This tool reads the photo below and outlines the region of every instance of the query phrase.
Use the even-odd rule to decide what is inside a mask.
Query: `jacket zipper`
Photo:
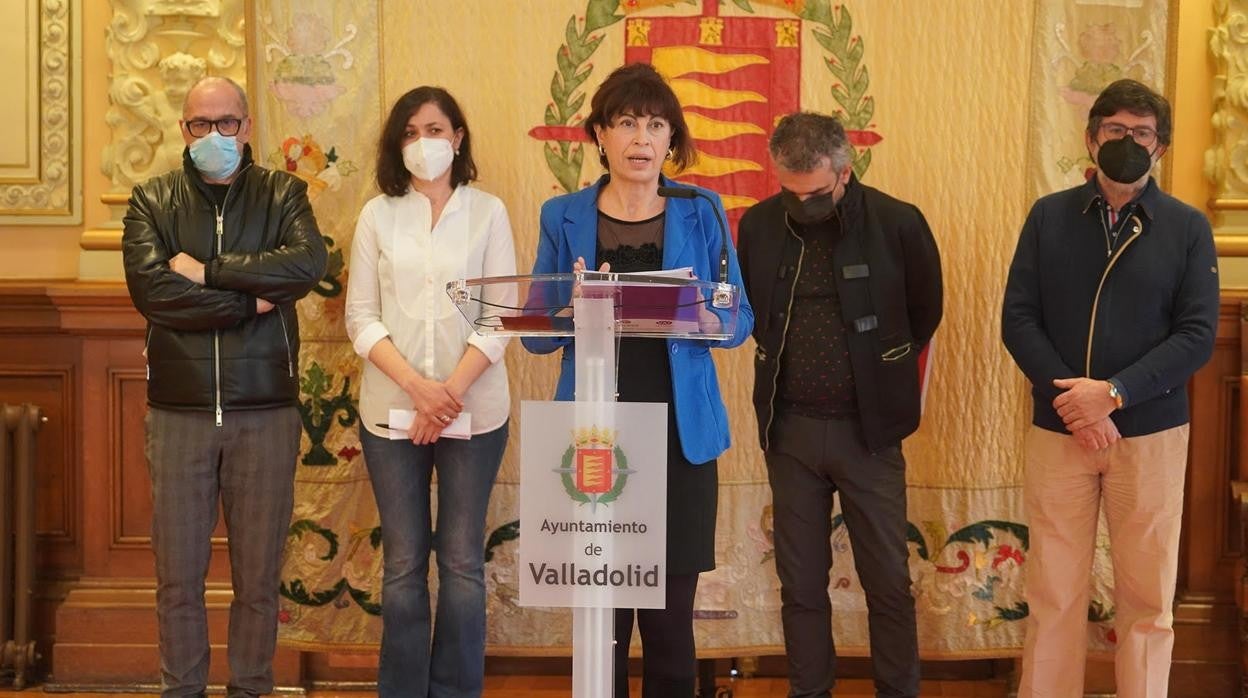
[[[773,372],[772,391],[768,402],[769,410],[768,422],[763,432],[764,437],[768,442],[764,448],[769,447],[770,431],[775,415],[774,401],[778,390],[778,381],[780,366],[780,361],[787,342],[787,332],[789,328],[796,286],[800,277],[804,255],[804,241],[792,229],[786,212],[785,219],[786,230],[799,242],[799,256],[796,270],[790,287],[783,331],[780,345],[774,358],[776,364]]]
[[[1136,240],[1142,233],[1143,225],[1139,217],[1133,214],[1130,218],[1134,223],[1132,235],[1124,241],[1122,245],[1118,248],[1117,253],[1112,255],[1104,270],[1095,295],[1091,313],[1085,360],[1085,377],[1091,378],[1091,366],[1094,332],[1100,296],[1105,282],[1111,270],[1130,244]]]
[[[223,426],[223,415],[221,391],[220,344],[220,330],[214,330],[214,380],[215,402],[215,423],[217,427]],[[223,227],[223,207],[216,207],[216,257],[222,253]],[[228,201],[228,189],[226,198]]]
[[[287,326],[281,306],[277,306],[276,309],[279,315],[283,331],[283,337],[285,342],[288,365],[288,376],[293,378],[293,363],[291,347],[287,330]]]
[[[220,330],[214,330],[214,381],[215,403],[215,423],[217,427],[223,426],[223,412],[221,382],[220,347]],[[250,164],[241,169],[227,188],[226,194],[220,207],[213,206],[216,213],[215,246],[216,252],[215,256],[221,256],[223,249],[223,219],[226,206],[229,202],[234,187]]]
[[[150,381],[150,360],[149,356],[150,342],[152,331],[152,326],[149,324],[146,330],[145,343],[144,345],[143,356],[145,360],[146,380]]]

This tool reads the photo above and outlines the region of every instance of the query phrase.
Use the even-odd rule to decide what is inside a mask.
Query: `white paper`
[[[691,266],[672,269],[631,272],[609,272],[619,277],[616,281],[596,279],[586,279],[583,283],[587,285],[606,285],[618,283],[628,283],[628,276],[643,276],[667,278],[682,280],[696,278]]]
[[[388,415],[389,435],[390,440],[403,440],[408,439],[407,431],[410,427],[416,415],[416,410],[395,409],[391,408]],[[458,417],[445,427],[440,434],[441,437],[461,439],[471,439],[471,415],[467,412],[461,412]]]
[[[687,266],[668,270],[660,270],[633,272],[622,272],[618,275],[622,277],[627,277],[631,275],[642,276],[652,276],[679,279],[693,279],[695,278],[692,266]]]

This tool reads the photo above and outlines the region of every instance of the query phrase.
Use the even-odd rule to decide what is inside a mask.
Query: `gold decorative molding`
[[[1216,67],[1213,82],[1214,113],[1211,119],[1214,135],[1214,145],[1205,152],[1205,176],[1215,185],[1210,206],[1214,212],[1214,225],[1220,229],[1236,228],[1244,229],[1248,223],[1248,0],[1215,0],[1216,23],[1209,31],[1209,47]]]
[[[179,166],[184,145],[178,124],[185,95],[196,81],[206,75],[226,76],[246,85],[245,0],[111,0],[114,13],[106,34],[106,48],[112,67],[109,94],[110,106],[106,118],[113,135],[103,154],[102,170],[110,179],[112,192],[128,192],[135,184]]]
[[[1219,257],[1248,257],[1248,235],[1242,234],[1229,234],[1215,233],[1214,237],[1216,252]]]
[[[109,228],[98,228],[84,231],[80,238],[79,243],[81,249],[91,251],[120,251],[122,242],[122,230]]]
[[[6,152],[12,155],[12,145],[24,151],[21,163],[13,158],[0,177],[0,225],[73,225],[81,222],[82,210],[81,29],[81,0],[11,0],[4,9],[6,19],[22,18],[23,28],[12,27],[7,35],[15,41],[25,41],[25,70],[18,76],[11,76],[9,99],[21,100],[20,105],[14,104],[6,119],[21,120],[25,126],[6,124],[10,136],[23,142],[6,144]]]

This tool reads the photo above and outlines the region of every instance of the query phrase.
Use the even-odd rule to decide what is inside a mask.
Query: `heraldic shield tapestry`
[[[255,46],[253,84],[256,159],[305,179],[332,257],[318,291],[301,302],[301,409],[305,432],[282,579],[279,621],[282,643],[307,649],[376,651],[381,628],[383,554],[379,522],[360,446],[358,400],[360,364],[342,324],[353,234],[362,205],[377,194],[372,172],[381,122],[398,96],[417,85],[445,86],[460,102],[472,131],[480,188],[503,199],[513,226],[518,270],[529,271],[537,247],[539,210],[545,199],[588,186],[603,173],[582,124],[591,94],[612,69],[628,62],[649,61],[668,79],[681,101],[699,153],[697,164],[676,176],[721,194],[733,229],[747,207],[778,192],[766,141],[779,116],[808,109],[841,117],[854,147],[854,171],[865,183],[921,207],[940,245],[946,276],[945,320],[936,334],[922,428],[906,441],[910,565],[924,657],[1014,656],[1020,649],[1028,609],[1021,592],[1029,544],[1022,508],[1022,440],[1031,416],[1027,388],[998,341],[999,298],[1019,227],[1034,194],[1075,185],[1082,176],[1078,144],[1089,102],[1081,97],[1124,75],[1164,86],[1167,3],[1162,0],[1064,0],[1049,3],[922,0],[900,3],[817,0],[668,0],[416,1],[256,0],[247,34]],[[781,654],[780,597],[773,557],[771,498],[752,409],[753,350],[747,346],[714,353],[731,425],[732,447],[720,457],[715,569],[700,578],[694,617],[700,656]],[[492,494],[484,540],[489,654],[566,655],[572,640],[567,609],[519,607],[519,403],[553,396],[558,359],[527,354],[513,341],[506,355],[513,403],[510,444]],[[834,511],[829,585],[838,650],[866,653],[867,611],[845,525]],[[1108,549],[1099,545],[1091,593],[1089,641],[1097,651],[1113,647]]]

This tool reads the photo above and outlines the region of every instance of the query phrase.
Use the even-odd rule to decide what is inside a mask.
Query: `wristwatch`
[[[1115,402],[1117,409],[1123,409],[1124,405],[1124,400],[1122,395],[1118,388],[1114,383],[1107,381],[1109,384],[1109,395]]]

